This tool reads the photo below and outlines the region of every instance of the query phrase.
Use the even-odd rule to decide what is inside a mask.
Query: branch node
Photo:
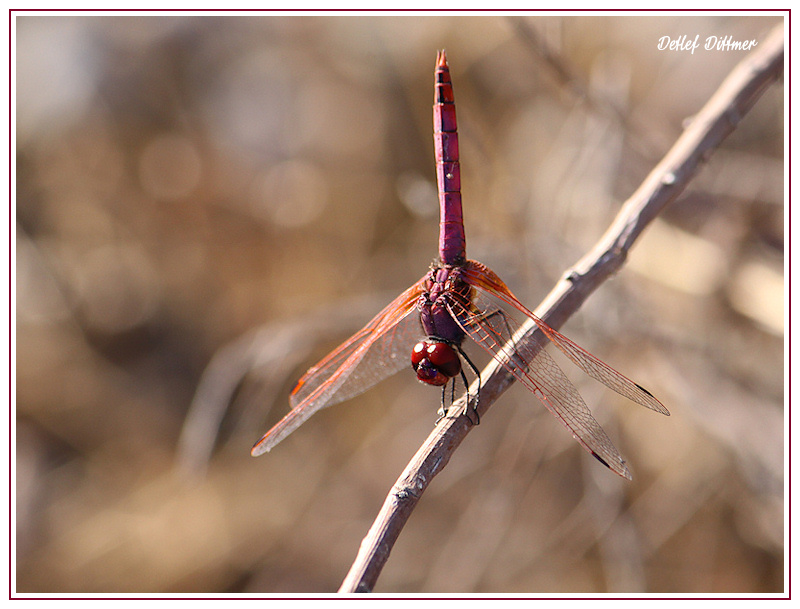
[[[412,488],[408,486],[403,486],[405,487],[397,489],[394,493],[395,498],[397,499],[398,503],[404,503],[410,500],[418,500],[419,496]]]

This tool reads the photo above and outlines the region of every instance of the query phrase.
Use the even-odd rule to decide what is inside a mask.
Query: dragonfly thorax
[[[471,288],[462,278],[463,269],[457,266],[449,265],[433,266],[426,278],[425,285],[425,290],[418,300],[418,307],[421,325],[427,337],[431,340],[458,345],[463,341],[465,334],[451,314],[450,309],[456,302],[464,306],[469,302]]]
[[[419,380],[428,384],[436,386],[442,386],[447,384],[449,380],[461,372],[461,361],[455,349],[448,343],[433,339],[418,342],[412,351],[411,362]]]

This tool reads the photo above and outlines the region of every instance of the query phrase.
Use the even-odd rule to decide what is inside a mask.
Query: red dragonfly
[[[570,430],[579,443],[602,463],[623,477],[631,478],[625,462],[558,364],[542,349],[514,346],[513,337],[524,319],[531,318],[547,338],[584,372],[618,393],[654,411],[668,415],[667,409],[648,391],[611,368],[533,315],[492,270],[479,262],[466,259],[460,188],[459,152],[454,97],[446,55],[443,50],[438,53],[435,72],[434,137],[441,217],[440,223],[439,256],[425,276],[401,294],[364,327],[307,372],[297,383],[290,397],[291,411],[256,443],[251,452],[254,457],[270,450],[317,411],[353,397],[410,364],[421,382],[442,387],[442,416],[447,384],[452,382],[452,393],[459,375],[469,391],[461,361],[462,357],[480,380],[480,374],[460,347],[467,336],[493,356],[526,387]],[[468,400],[464,411],[476,425],[479,389],[473,400]]]

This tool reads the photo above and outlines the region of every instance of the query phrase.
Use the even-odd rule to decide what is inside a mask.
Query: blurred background
[[[660,17],[168,16],[77,16],[16,18],[16,583],[18,592],[336,592],[388,490],[432,429],[441,394],[416,382],[410,368],[347,403],[322,411],[265,457],[250,458],[250,446],[288,410],[288,393],[302,373],[423,274],[436,254],[438,226],[431,116],[436,50],[447,48],[458,110],[468,255],[491,266],[531,309],[601,235],[624,202],[746,52],[659,52],[658,39],[700,35],[763,41],[781,17],[675,16]],[[564,368],[630,465],[634,480],[625,482],[598,464],[524,388],[511,387],[429,487],[393,550],[375,591],[389,593],[769,593],[784,589],[784,89],[773,85],[675,203],[641,236],[627,265],[589,299],[562,331],[655,394],[673,413],[664,418],[615,395],[574,367]]]

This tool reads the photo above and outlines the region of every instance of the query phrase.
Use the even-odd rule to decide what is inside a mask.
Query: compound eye
[[[411,358],[412,366],[416,369],[422,361],[422,360],[426,358],[426,353],[427,343],[422,341],[417,343],[414,347],[412,351]]]
[[[435,368],[448,377],[454,377],[461,371],[461,363],[458,355],[451,345],[441,342],[435,342],[429,343],[426,350],[428,358]]]
[[[461,363],[458,355],[451,345],[443,342],[433,341],[421,341],[415,345],[412,351],[411,358],[412,367],[416,372],[419,380],[428,384],[438,386],[446,385],[450,378],[455,377],[461,370]]]

